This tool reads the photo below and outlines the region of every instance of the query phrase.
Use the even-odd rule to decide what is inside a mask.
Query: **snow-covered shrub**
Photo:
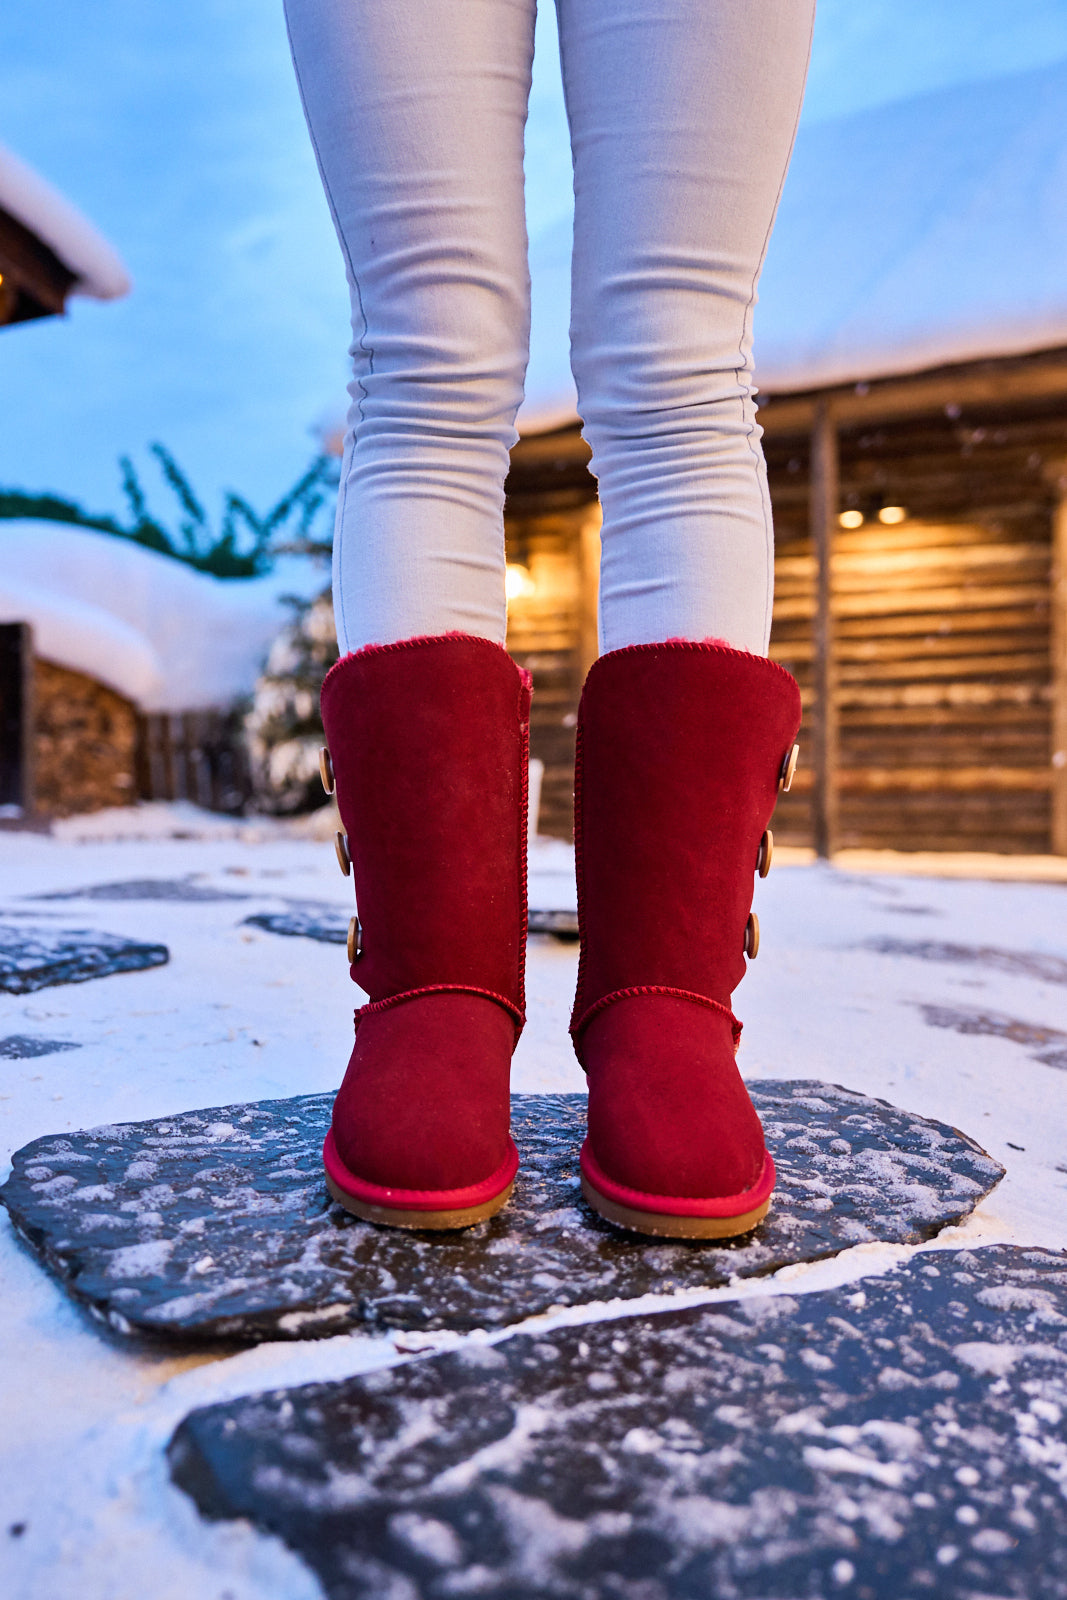
[[[330,595],[328,591],[307,605],[298,607],[292,623],[278,637],[271,649],[263,674],[258,679],[244,724],[252,774],[253,804],[257,810],[283,816],[314,810],[326,801],[319,778],[319,751],[324,741],[318,706],[321,682],[338,655]]]

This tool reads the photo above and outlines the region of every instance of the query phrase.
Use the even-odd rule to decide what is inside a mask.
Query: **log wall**
[[[514,659],[532,675],[534,686],[531,720],[531,754],[545,763],[539,820],[540,832],[567,839],[572,836],[574,743],[578,701],[586,668],[595,654],[595,612],[589,594],[590,575],[584,568],[583,549],[588,552],[591,504],[587,501],[546,511],[508,516],[507,560],[529,572],[533,591],[509,602],[507,647]],[[593,643],[590,639],[590,616],[594,619]]]
[[[1040,853],[1049,849],[1051,769],[1049,586],[1051,549],[1048,540],[1013,538],[985,525],[907,522],[894,528],[879,525],[837,534],[832,565],[838,716],[838,847],[861,846],[916,850],[963,849]],[[799,678],[809,721],[818,715],[812,673],[816,566],[809,538],[779,538],[772,655]],[[810,842],[812,775],[802,765],[792,793],[779,804],[776,838]]]
[[[814,842],[813,765],[821,722],[816,683],[817,556],[812,540],[812,439],[822,405],[833,426],[836,505],[864,513],[862,528],[842,530],[827,505],[831,553],[827,600],[834,659],[821,674],[832,686],[837,725],[827,730],[836,779],[830,805],[834,848],[853,846],[1039,853],[1067,847],[1067,354],[1054,352],[814,395],[774,398],[761,410],[776,531],[776,593],[771,653],[800,679],[805,711],[800,770],[776,812],[775,837],[805,846]],[[543,828],[568,837],[574,715],[594,632],[588,507],[596,489],[587,471],[588,454],[575,431],[519,442],[508,487],[508,560],[551,559],[551,580],[537,602],[512,606],[508,645],[535,678],[533,749],[547,765]],[[903,523],[880,522],[879,509],[892,503],[908,509]]]

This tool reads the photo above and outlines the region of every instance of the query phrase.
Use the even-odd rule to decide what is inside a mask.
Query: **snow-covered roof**
[[[146,711],[183,711],[226,705],[251,690],[271,644],[291,615],[281,596],[316,593],[325,580],[306,562],[288,561],[265,579],[221,580],[117,537],[44,521],[16,519],[0,522],[0,621],[27,621],[33,626],[36,654],[107,684]]]
[[[25,163],[4,147],[0,145],[0,206],[47,245],[75,277],[71,293],[106,300],[122,297],[129,292],[131,282],[123,262],[103,237],[73,205]]]
[[[756,380],[766,393],[801,390],[1067,345],[1067,64],[928,93],[801,129],[763,276],[755,319]],[[559,425],[576,414],[566,335],[570,228],[566,219],[533,243],[534,323],[527,403],[519,424],[528,433]]]

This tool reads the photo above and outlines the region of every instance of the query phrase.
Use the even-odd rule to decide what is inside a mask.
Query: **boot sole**
[[[340,1188],[326,1172],[325,1181],[332,1198],[347,1211],[362,1220],[381,1225],[418,1230],[441,1231],[467,1228],[496,1214],[510,1199],[514,1186],[514,1180],[502,1191],[490,1200],[475,1206],[453,1210],[403,1210],[378,1205],[358,1199]]]
[[[611,1223],[633,1232],[650,1236],[686,1239],[723,1239],[735,1237],[751,1231],[768,1215],[771,1202],[770,1197],[753,1209],[732,1217],[712,1217],[684,1216],[641,1210],[623,1205],[602,1195],[582,1171],[581,1184],[583,1196],[592,1209]]]

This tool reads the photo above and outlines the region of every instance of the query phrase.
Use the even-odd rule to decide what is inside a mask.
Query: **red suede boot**
[[[730,997],[758,944],[758,925],[750,913],[754,873],[768,867],[772,840],[766,830],[780,788],[791,780],[801,708],[794,678],[772,662],[716,642],[670,641],[610,651],[593,665],[584,688],[579,715],[575,803],[581,958],[571,1032],[589,1084],[588,1135],[580,1156],[586,1200],[608,1220],[643,1233],[688,1238],[728,1237],[750,1230],[767,1214],[775,1177],[761,1126],[734,1062],[741,1027],[730,1011]]]
[[[342,868],[352,865],[358,913],[350,928],[349,951],[353,977],[371,998],[357,1013],[356,1041],[323,1151],[328,1185],[338,1203],[364,1219],[400,1226],[439,1229],[469,1226],[501,1209],[510,1195],[519,1159],[509,1133],[509,1063],[524,1019],[526,820],[530,680],[498,645],[479,637],[451,634],[362,649],[339,660],[323,684],[324,783],[335,787],[345,834],[337,836]]]

